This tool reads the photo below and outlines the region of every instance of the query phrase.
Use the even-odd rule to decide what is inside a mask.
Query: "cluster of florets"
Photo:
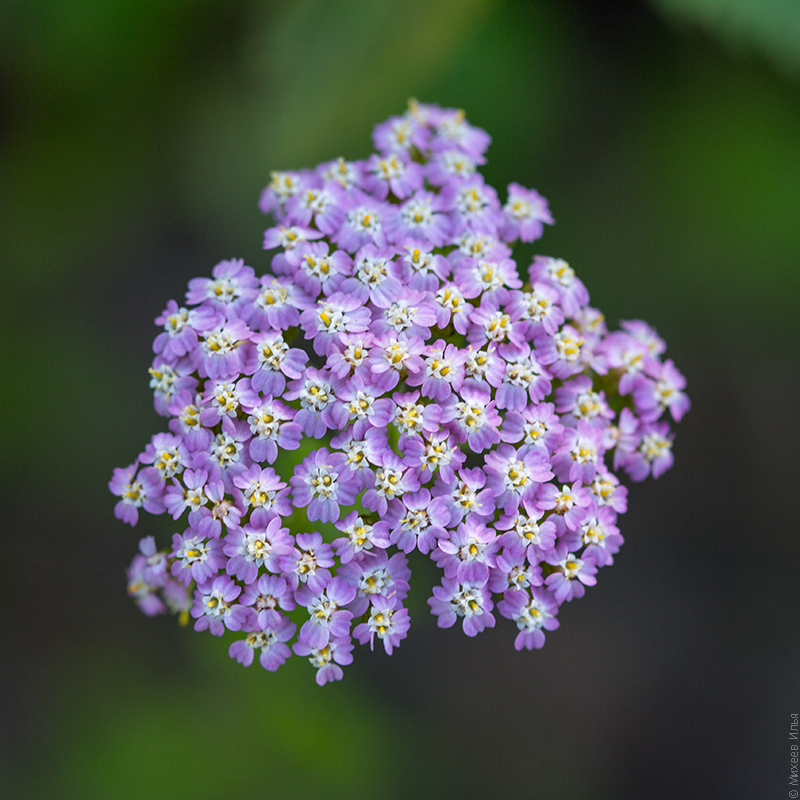
[[[409,553],[416,550],[433,560],[443,575],[428,602],[441,628],[460,622],[468,637],[495,625],[495,613],[516,623],[516,649],[541,647],[562,603],[582,595],[623,544],[616,518],[626,510],[627,492],[614,472],[623,470],[635,481],[662,474],[672,463],[672,439],[665,411],[677,422],[689,407],[684,380],[671,361],[662,361],[665,344],[645,322],[628,322],[612,334],[571,267],[560,258],[536,257],[522,280],[509,245],[537,240],[553,218],[539,193],[511,183],[504,204],[478,171],[490,139],[458,111],[413,103],[408,112],[375,128],[376,154],[363,161],[336,160],[311,170],[274,173],[260,205],[278,221],[265,232],[264,248],[274,250],[271,272],[260,277],[241,260],[224,261],[189,285],[184,306],[172,300],[159,318],[151,380],[157,412],[170,418],[169,433],[157,433],[132,466],[116,470],[109,487],[119,498],[115,516],[134,525],[140,508],[184,521],[167,550],[144,538],[129,570],[129,591],[147,615],[170,611],[195,618],[195,629],[243,634],[230,647],[230,657],[274,671],[293,653],[310,657],[319,683],[340,678],[356,641],[392,651],[408,633]],[[293,464],[284,453],[299,449]]]

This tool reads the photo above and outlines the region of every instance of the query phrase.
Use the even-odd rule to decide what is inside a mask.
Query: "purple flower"
[[[363,644],[370,641],[370,649],[373,648],[375,635],[382,641],[386,654],[391,655],[393,650],[407,634],[410,624],[408,611],[404,608],[396,608],[393,600],[379,595],[373,598],[369,619],[354,628],[354,636]]]
[[[286,383],[286,378],[299,379],[305,370],[308,355],[301,350],[289,348],[280,332],[256,333],[252,338],[255,347],[251,351],[244,368],[244,372],[253,376],[251,382],[252,387],[255,391],[274,396],[278,396],[283,393]]]
[[[548,485],[549,491],[546,495],[542,492],[536,502],[536,507],[540,510],[552,509],[555,513],[550,518],[556,524],[559,536],[563,536],[566,530],[574,531],[578,529],[587,516],[587,509],[592,506],[591,495],[577,482],[574,486],[563,485],[559,491],[553,484]]]
[[[224,553],[229,559],[226,565],[226,572],[247,584],[251,584],[255,581],[262,566],[273,573],[279,572],[281,558],[292,553],[293,541],[288,529],[282,526],[280,517],[270,515],[266,512],[251,515],[250,522],[240,529],[231,531],[226,537],[224,543]]]
[[[518,239],[524,242],[530,242],[534,241],[542,236],[544,223],[553,224],[554,222],[549,210],[547,201],[534,190],[529,190],[513,182],[508,188],[508,199],[503,209],[505,217],[502,233],[503,237],[510,241]]]
[[[560,441],[564,426],[559,422],[559,418],[552,403],[542,403],[535,406],[527,406],[521,413],[515,412],[506,413],[501,433],[501,440],[515,444],[521,441],[522,449],[540,447],[551,453],[555,450]]]
[[[213,269],[211,279],[198,278],[189,281],[189,290],[186,295],[187,302],[192,305],[204,304],[221,312],[226,315],[231,311],[237,310],[242,304],[255,297],[259,281],[255,277],[253,268],[245,265],[241,258],[219,262]]]
[[[240,317],[253,329],[269,328],[283,330],[299,324],[299,308],[307,306],[308,300],[300,289],[285,278],[279,278],[269,275],[264,275],[261,279],[261,286],[258,293],[252,302],[242,307],[239,312]]]
[[[419,487],[419,480],[414,469],[408,468],[400,457],[390,451],[386,451],[381,458],[381,464],[376,468],[374,487],[366,492],[362,498],[362,502],[366,508],[377,512],[382,517],[386,514],[389,500],[401,497],[407,492],[415,492]]]
[[[254,465],[233,478],[233,484],[240,492],[234,491],[234,496],[240,506],[246,509],[258,509],[275,514],[286,516],[291,514],[292,508],[287,496],[289,494],[286,483],[280,480],[273,469],[269,468],[262,469],[259,465]]]
[[[565,546],[559,546],[555,556],[548,563],[552,564],[557,570],[545,579],[546,586],[552,591],[555,598],[558,603],[582,597],[585,591],[584,586],[592,586],[596,584],[596,576],[597,568],[593,558],[580,558],[571,552],[566,552]]]
[[[429,347],[424,369],[414,375],[408,376],[407,383],[412,386],[421,385],[422,396],[430,398],[441,403],[451,396],[452,391],[460,389],[464,379],[464,364],[466,356],[456,345],[447,343],[442,340],[438,340]]]
[[[182,534],[173,534],[173,549],[171,554],[174,558],[171,569],[171,574],[187,586],[193,580],[199,584],[208,580],[226,565],[222,541],[217,539],[206,540],[190,527]]]
[[[480,173],[491,138],[456,110],[411,101],[407,112],[374,128],[375,154],[357,162],[335,159],[304,170],[273,172],[258,205],[274,217],[262,239],[270,269],[259,275],[240,258],[218,262],[210,276],[190,280],[184,307],[171,300],[158,318],[149,377],[157,413],[167,418],[168,431],[155,434],[131,466],[115,470],[108,487],[116,497],[115,516],[134,525],[141,509],[189,523],[165,548],[145,536],[128,570],[128,593],[148,616],[168,612],[220,636],[226,629],[243,631],[228,653],[240,663],[276,671],[294,652],[310,658],[320,684],[341,678],[356,640],[373,648],[376,637],[390,655],[409,631],[405,602],[412,575],[405,554],[417,549],[442,575],[428,603],[441,628],[461,623],[469,637],[495,624],[494,608],[517,626],[516,650],[542,647],[545,631],[557,628],[557,605],[583,594],[622,546],[618,517],[627,510],[627,490],[611,469],[636,481],[661,475],[673,463],[671,426],[690,409],[683,376],[664,355],[666,344],[648,324],[634,319],[614,333],[567,261],[536,255],[524,286],[513,245],[538,239],[553,220],[546,200],[535,191],[512,182],[504,206]],[[304,521],[321,523],[322,532],[306,530]]]
[[[566,317],[575,317],[582,306],[589,302],[589,294],[585,286],[575,275],[574,271],[567,262],[562,259],[538,256],[531,265],[529,270],[530,280],[533,285],[540,280],[554,288],[558,293],[561,307]]]
[[[427,242],[434,247],[441,247],[446,243],[451,226],[451,222],[447,215],[441,212],[448,209],[440,195],[425,191],[417,191],[399,207],[395,207],[386,214],[384,225],[388,240],[392,243],[399,244],[408,239]]]
[[[240,598],[241,605],[251,608],[256,615],[256,619],[252,621],[255,626],[265,628],[281,618],[280,609],[287,611],[293,610],[296,606],[292,590],[286,580],[282,576],[274,574],[261,574],[257,580],[245,586]]]
[[[467,333],[469,321],[473,308],[466,300],[460,289],[453,283],[445,283],[437,289],[435,297],[437,321],[438,328],[444,328],[451,323],[456,331],[463,335]]]
[[[433,245],[412,238],[410,239],[401,239],[405,253],[396,262],[400,266],[399,280],[402,285],[408,285],[411,289],[432,293],[438,290],[441,282],[449,275],[449,264],[444,256],[432,253]]]
[[[400,551],[388,558],[385,550],[379,550],[374,556],[365,554],[354,559],[340,568],[338,575],[357,588],[356,598],[348,605],[354,617],[362,616],[378,596],[382,596],[391,601],[398,607],[407,596],[411,574],[406,556]]]
[[[492,295],[484,295],[480,307],[474,310],[470,316],[471,326],[467,334],[468,341],[472,346],[481,347],[488,343],[498,346],[504,343],[510,343],[515,351],[525,347],[525,325],[508,313],[508,309],[501,307],[501,301],[497,294]]]
[[[481,468],[461,469],[457,479],[449,483],[438,479],[433,490],[434,497],[444,497],[447,501],[447,505],[450,515],[450,527],[456,526],[463,520],[473,514],[485,518],[493,516],[495,508],[491,490],[484,487],[486,482],[486,476]]]
[[[521,502],[533,500],[539,483],[550,480],[553,476],[547,457],[539,450],[532,450],[525,453],[519,452],[509,445],[502,444],[486,456],[487,484],[494,496],[496,505],[505,509],[505,513],[510,513],[518,507]]]
[[[247,420],[252,436],[249,446],[249,454],[253,461],[274,463],[278,455],[278,450],[294,450],[298,448],[303,434],[301,426],[292,421],[295,412],[286,404],[267,395],[263,403],[248,409],[249,413]]]
[[[668,433],[670,427],[665,423],[656,423],[652,425],[646,425],[642,427],[640,445],[621,465],[634,481],[642,481],[651,473],[656,479],[673,465],[672,438]]]
[[[490,567],[495,567],[495,558],[499,545],[496,540],[495,532],[478,519],[472,517],[459,525],[455,531],[451,531],[448,539],[439,539],[437,550],[433,555],[434,560],[443,569],[446,578],[455,578],[462,583],[469,582],[482,585],[488,580]]]
[[[232,491],[234,477],[247,469],[248,465],[245,444],[250,437],[249,427],[245,421],[234,421],[227,416],[222,419],[221,430],[210,443],[208,449],[195,453],[192,462],[192,468],[207,471],[210,480],[217,481],[221,479],[227,491]]]
[[[422,340],[417,336],[402,338],[394,334],[387,334],[376,339],[375,346],[370,356],[371,378],[373,384],[383,392],[391,391],[396,386],[400,379],[400,374],[404,372],[413,374],[419,372],[423,367],[423,361],[421,356],[425,349]]]
[[[336,396],[326,374],[310,367],[305,373],[305,377],[291,383],[285,397],[290,400],[300,400],[301,407],[294,417],[294,422],[302,427],[303,433],[307,436],[314,438],[321,438],[329,428],[334,429],[336,425],[332,415]]]
[[[673,419],[678,422],[690,408],[690,402],[686,394],[682,391],[686,385],[685,379],[678,371],[670,359],[662,364],[652,365],[648,371],[656,380],[643,379],[633,393],[635,405],[638,413],[642,420],[646,422],[651,422],[660,417],[664,410],[669,409]]]
[[[450,429],[461,443],[466,441],[470,449],[476,453],[480,453],[500,441],[501,437],[498,429],[501,419],[495,408],[495,402],[490,399],[490,392],[481,389],[465,386],[460,393],[462,400],[455,403],[453,420],[449,424]]]
[[[376,155],[372,156],[369,162],[367,173],[362,182],[363,188],[381,200],[385,200],[390,192],[398,198],[404,199],[423,186],[423,172],[419,164],[410,161],[406,152],[396,152],[383,157]]]
[[[419,472],[422,483],[429,481],[437,472],[445,482],[451,482],[454,478],[455,472],[464,463],[466,456],[449,431],[432,435],[427,439],[414,438],[405,444],[406,462],[415,472]]]
[[[240,595],[241,588],[229,578],[225,576],[219,576],[212,581],[200,586],[195,592],[195,602],[190,614],[197,620],[194,627],[195,631],[209,630],[214,636],[222,636],[226,627],[230,630],[239,630],[246,617],[246,613],[241,606],[231,606],[232,601]]]
[[[495,234],[504,219],[495,190],[484,183],[482,176],[477,174],[464,182],[453,183],[442,188],[442,197],[453,210],[450,213],[453,233],[459,233],[466,230],[473,232]]]
[[[576,428],[568,428],[563,431],[560,445],[551,459],[552,468],[560,481],[567,482],[579,481],[589,485],[594,479],[598,465],[603,453],[602,438],[603,430],[584,420],[579,420]]]
[[[230,645],[229,652],[230,657],[235,659],[244,666],[250,666],[253,662],[256,650],[260,651],[259,662],[263,668],[269,671],[276,671],[291,655],[291,650],[286,643],[293,638],[297,625],[284,617],[278,617],[278,621],[274,624],[263,628],[251,630],[244,640],[239,640]]]
[[[168,361],[172,362],[189,353],[194,349],[198,341],[197,331],[212,328],[221,321],[221,314],[212,307],[203,307],[189,310],[179,306],[175,301],[170,300],[164,312],[155,321],[157,325],[162,325],[165,330],[154,339],[153,349],[155,353],[160,354]]]
[[[377,150],[384,154],[389,154],[395,152],[408,151],[411,147],[424,148],[428,145],[429,133],[427,129],[412,118],[405,117],[393,117],[375,127],[373,134],[373,141]]]
[[[334,565],[334,561],[331,546],[323,542],[321,533],[315,532],[297,535],[294,548],[291,553],[280,557],[280,568],[283,575],[294,591],[301,584],[307,584],[312,591],[321,591],[330,579],[331,574],[328,568]]]
[[[298,285],[309,295],[315,298],[322,290],[326,295],[334,292],[344,276],[348,275],[352,264],[351,258],[343,250],[335,250],[331,253],[328,245],[323,242],[304,242],[286,254],[287,265],[295,270],[295,275]]]
[[[339,291],[322,300],[315,306],[303,312],[300,317],[301,325],[305,333],[305,339],[313,339],[313,348],[318,355],[327,356],[333,352],[336,343],[346,341],[345,334],[350,333],[359,333],[368,330],[371,315],[368,309],[363,307],[362,301]]]
[[[203,331],[203,338],[194,352],[194,366],[202,377],[209,377],[213,379],[234,379],[243,371],[247,350],[246,346],[249,340],[250,330],[242,320],[232,319]]]
[[[172,484],[168,487],[164,496],[164,503],[167,511],[177,520],[185,510],[189,509],[189,524],[194,525],[203,516],[201,511],[208,503],[208,498],[204,490],[208,474],[202,470],[186,470],[182,476],[182,482],[174,478]]]
[[[496,297],[504,302],[508,297],[507,288],[517,289],[523,286],[517,271],[516,263],[510,258],[502,258],[502,253],[498,253],[498,260],[491,260],[487,257],[480,259],[468,257],[459,259],[455,275],[455,282],[467,298],[475,298],[482,295],[490,297],[497,293]]]
[[[341,680],[344,675],[340,665],[347,665],[352,663],[352,651],[353,645],[350,636],[330,639],[324,647],[318,648],[312,646],[303,640],[299,640],[293,647],[295,653],[302,656],[308,656],[310,664],[317,669],[316,680],[317,684],[321,686],[330,681]]]
[[[332,522],[339,519],[339,505],[352,505],[359,487],[356,479],[346,465],[346,457],[340,453],[331,454],[326,448],[321,448],[308,456],[297,469],[290,482],[293,487],[293,500],[297,507],[308,506],[308,518],[312,521]]]
[[[391,533],[390,542],[406,553],[416,548],[423,553],[428,553],[433,549],[439,539],[448,535],[444,528],[450,522],[450,514],[447,501],[442,497],[431,500],[431,494],[426,488],[416,492],[405,494],[402,500],[393,500],[389,505],[388,511],[378,526],[384,524]]]
[[[395,247],[379,247],[373,244],[367,244],[359,249],[355,255],[353,276],[343,281],[338,289],[343,294],[355,296],[364,303],[370,300],[395,297],[401,288],[401,284],[393,273],[394,265],[393,258],[396,252]]]
[[[462,619],[463,632],[472,638],[487,627],[494,627],[495,619],[491,612],[493,605],[488,587],[481,583],[477,584],[469,582],[463,583],[453,579],[444,578],[441,586],[434,587],[433,596],[428,601],[434,615],[438,617],[437,623],[439,627],[445,628],[453,626],[458,618]]]
[[[378,308],[382,309],[381,313],[373,320],[371,328],[374,334],[395,336],[407,339],[418,337],[425,339],[430,336],[430,328],[436,325],[436,310],[432,302],[427,299],[428,294],[411,289],[403,289],[393,298],[378,297],[373,301]]]
[[[355,598],[357,588],[337,577],[330,580],[322,591],[313,591],[307,584],[300,587],[295,594],[298,604],[304,606],[311,618],[303,624],[300,633],[300,641],[318,649],[324,648],[332,638],[340,639],[349,636],[352,612],[343,607]]]
[[[502,516],[497,524],[497,529],[509,531],[500,536],[499,540],[504,548],[509,552],[523,554],[531,564],[536,563],[549,555],[555,544],[558,528],[551,516],[543,520],[543,511],[532,508],[529,512],[524,509]]]
[[[498,605],[499,613],[515,622],[519,631],[515,643],[515,650],[540,648],[544,645],[545,639],[544,630],[552,631],[559,627],[559,623],[555,616],[557,612],[557,604],[550,593],[544,589],[532,588],[530,594],[526,591],[511,591],[506,593],[503,599]]]
[[[162,485],[158,475],[151,470],[143,470],[136,475],[136,463],[126,468],[115,469],[109,485],[110,492],[122,498],[114,508],[115,517],[134,526],[138,520],[138,509],[143,508],[150,513],[157,514],[162,513],[165,508],[161,497]]]
[[[390,544],[389,537],[377,531],[375,525],[364,520],[357,511],[353,511],[342,519],[336,522],[337,528],[347,535],[334,540],[333,547],[339,557],[342,564],[347,564],[355,557],[361,553],[371,551],[375,548],[387,549]]]
[[[613,555],[617,553],[624,540],[615,524],[618,516],[610,507],[606,506],[599,509],[596,515],[586,520],[581,527],[581,544],[585,546],[582,556],[593,558],[598,567],[609,565],[613,563]]]

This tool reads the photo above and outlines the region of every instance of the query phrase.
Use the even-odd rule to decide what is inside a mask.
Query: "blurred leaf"
[[[106,653],[87,651],[58,666],[58,686],[72,686],[78,693],[56,692],[50,703],[49,751],[45,745],[47,768],[26,777],[27,796],[87,800],[168,799],[217,800],[229,797],[258,800],[290,797],[373,798],[376,788],[396,786],[403,763],[402,727],[395,726],[387,708],[376,709],[362,687],[341,682],[321,688],[314,683],[314,671],[304,658],[293,657],[275,674],[266,673],[257,662],[245,669],[219,652],[238,637],[229,634],[224,641],[208,636],[201,638],[189,629],[183,635],[195,652],[191,670],[161,680],[145,671],[118,642],[108,641]]]
[[[796,77],[800,77],[800,4],[795,0],[650,0],[666,16],[680,22],[702,27],[734,48],[740,50],[755,50],[765,56],[779,68]]]

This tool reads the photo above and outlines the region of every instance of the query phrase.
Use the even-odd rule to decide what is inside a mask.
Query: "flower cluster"
[[[376,154],[363,161],[334,160],[311,170],[274,173],[259,205],[278,222],[264,233],[264,249],[273,250],[270,273],[259,276],[241,260],[221,261],[208,277],[191,280],[183,306],[171,300],[159,318],[150,373],[157,411],[169,419],[169,433],[157,433],[132,466],[116,470],[110,483],[118,518],[135,525],[140,509],[183,521],[166,550],[146,536],[129,570],[129,591],[145,613],[191,613],[197,630],[241,632],[229,655],[244,664],[275,670],[293,653],[310,658],[319,684],[340,678],[356,641],[392,651],[408,633],[409,553],[416,550],[434,560],[442,575],[428,602],[441,628],[460,623],[468,637],[495,625],[495,613],[516,623],[516,649],[541,647],[561,604],[582,595],[623,544],[616,520],[626,510],[627,491],[615,473],[623,471],[635,481],[658,476],[672,465],[672,436],[666,414],[678,422],[689,407],[684,378],[664,355],[665,344],[646,323],[633,320],[611,334],[574,270],[562,258],[536,257],[522,279],[510,245],[535,241],[552,221],[547,203],[537,192],[511,183],[504,204],[479,173],[490,138],[457,111],[412,102],[407,113],[375,127]]]

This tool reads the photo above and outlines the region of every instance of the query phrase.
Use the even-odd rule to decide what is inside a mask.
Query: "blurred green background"
[[[0,210],[3,447],[2,684],[0,691],[0,793],[4,798],[155,799],[438,797],[581,799],[778,797],[788,788],[788,715],[800,711],[799,491],[800,5],[794,0],[540,0],[375,0],[258,2],[249,0],[5,0],[0,5]],[[170,520],[147,518],[134,531],[115,520],[106,484],[114,467],[129,464],[163,422],[152,410],[148,379],[154,316],[222,258],[243,257],[259,271],[267,269],[257,198],[272,169],[305,167],[336,157],[363,158],[370,152],[372,125],[404,109],[409,97],[461,108],[494,138],[484,175],[501,191],[514,180],[547,195],[557,224],[530,250],[568,258],[609,320],[644,318],[656,326],[688,380],[694,408],[677,430],[675,468],[660,480],[635,487],[622,526],[627,545],[583,601],[568,604],[542,652],[516,654],[508,623],[469,641],[457,630],[437,631],[419,585],[410,636],[392,658],[360,648],[342,683],[318,689],[311,668],[298,657],[274,675],[227,659],[227,642],[142,615],[126,597],[124,571],[142,534],[170,535]]]

